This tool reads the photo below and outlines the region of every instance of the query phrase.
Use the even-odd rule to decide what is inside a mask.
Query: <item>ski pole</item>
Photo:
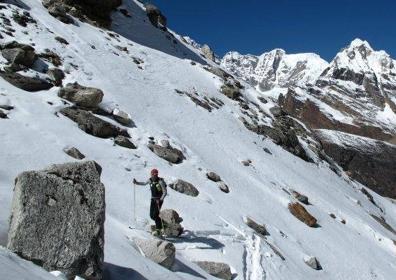
[[[133,193],[133,218],[134,226],[136,226],[136,185],[134,181],[133,186],[134,184],[133,190],[134,188]]]

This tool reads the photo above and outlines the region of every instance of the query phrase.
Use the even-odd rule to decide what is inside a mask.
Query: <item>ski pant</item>
[[[159,217],[161,206],[162,208],[163,201],[161,201],[158,199],[153,199],[152,197],[150,207],[150,218],[155,221],[156,229],[162,229],[162,227],[163,227],[161,218]]]

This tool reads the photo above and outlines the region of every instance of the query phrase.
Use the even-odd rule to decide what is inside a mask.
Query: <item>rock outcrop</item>
[[[116,126],[97,117],[91,113],[87,111],[72,107],[67,107],[60,110],[60,113],[67,117],[76,123],[77,123],[79,128],[84,131],[88,134],[98,137],[103,138],[107,138],[116,137],[120,135],[122,136],[129,137],[128,131],[123,130]]]
[[[171,268],[175,261],[175,256],[176,250],[175,246],[171,243],[166,241],[160,240],[136,239],[134,241],[140,252],[146,257],[156,263],[168,269]]]
[[[13,73],[1,72],[0,70],[0,77],[16,87],[26,91],[33,92],[45,90],[47,90],[53,87],[53,85],[45,80],[42,79],[37,77],[32,77],[24,76],[18,73]]]
[[[103,98],[104,94],[102,90],[96,88],[81,86],[76,82],[74,83],[70,83],[65,86],[58,91],[58,96],[67,100],[73,103],[78,106],[88,108],[96,108]]]
[[[232,273],[229,265],[224,263],[217,262],[201,261],[197,261],[199,262],[195,262],[198,266],[209,274],[220,279],[231,280],[232,278]]]
[[[313,227],[317,226],[317,221],[301,204],[297,202],[293,203],[290,203],[288,206],[290,212],[298,219],[306,224],[310,227]]]
[[[102,279],[104,238],[105,204],[105,192],[104,187],[100,180],[101,169],[99,165],[92,161],[54,165],[44,170],[23,172],[16,178],[8,238],[8,248],[22,257],[44,267],[47,271],[59,270],[66,274],[69,279],[77,275],[81,276],[87,279]]]
[[[205,58],[206,58],[212,61],[215,61],[215,55],[212,49],[206,44],[202,46],[201,49],[200,49]]]
[[[183,180],[179,179],[173,183],[169,184],[169,187],[178,192],[181,193],[191,196],[195,197],[199,195],[199,192],[197,188],[192,184]]]
[[[24,44],[21,44],[15,41],[1,45],[0,47],[2,56],[9,62],[9,64],[17,66],[18,65],[22,65],[29,68],[33,65],[37,58],[37,56],[35,52],[35,50],[32,46]]]
[[[145,6],[146,10],[146,13],[149,19],[153,26],[154,26],[161,29],[166,30],[167,24],[167,19],[162,13],[159,8],[154,5],[150,4],[146,4]]]

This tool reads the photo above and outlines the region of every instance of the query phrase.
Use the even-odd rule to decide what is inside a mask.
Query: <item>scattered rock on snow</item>
[[[195,262],[198,266],[209,274],[213,276],[221,279],[230,280],[232,279],[232,275],[230,267],[228,264],[218,262],[200,261],[196,262]]]
[[[319,262],[316,257],[312,256],[305,256],[304,258],[304,262],[310,267],[316,270],[321,270],[322,268]]]
[[[113,116],[116,121],[121,124],[127,126],[131,125],[133,122],[131,116],[127,113],[117,108],[115,108],[112,113]]]
[[[166,148],[157,144],[149,143],[148,148],[158,156],[172,163],[177,164],[181,163],[185,158],[182,152],[179,150],[170,146]]]
[[[386,229],[395,235],[396,235],[396,231],[392,226],[388,224],[384,218],[384,217],[381,216],[379,217],[373,214],[371,214],[369,215],[373,218],[379,223]]]
[[[252,162],[252,161],[248,159],[249,160],[244,160],[240,162],[245,166],[250,166]]]
[[[76,159],[77,159],[81,160],[85,158],[85,154],[84,156],[77,148],[73,147],[67,147],[62,150],[68,155]]]
[[[306,224],[311,227],[315,227],[317,225],[317,221],[300,203],[296,202],[294,203],[290,203],[288,206],[289,211],[298,219]]]
[[[1,110],[0,111],[0,117],[1,119],[5,119],[8,118],[7,114],[5,113]]]
[[[176,237],[181,235],[182,234],[184,229],[181,225],[181,223],[183,220],[175,210],[171,209],[165,209],[160,212],[160,218],[161,218],[163,222],[165,227],[164,232],[165,235],[169,237]]]
[[[263,224],[261,225],[255,222],[255,221],[248,217],[246,217],[244,221],[246,225],[253,229],[254,231],[260,235],[265,236],[270,235],[266,229],[265,225]]]
[[[235,85],[231,83],[227,82],[221,86],[221,93],[222,93],[229,98],[235,100],[239,99],[239,98],[241,95],[240,89]]]
[[[104,95],[102,90],[96,88],[81,86],[77,82],[73,83],[66,84],[66,87],[59,89],[58,96],[72,102],[78,106],[89,108],[93,108],[97,107],[102,100]]]
[[[170,269],[174,263],[175,259],[175,254],[176,250],[175,246],[171,243],[166,241],[160,240],[154,239],[156,240],[142,239],[135,239],[134,241],[136,245],[143,254],[143,255],[151,260],[156,263],[168,269]]]
[[[114,139],[114,143],[119,146],[121,146],[130,149],[136,149],[136,147],[127,137],[119,135]]]
[[[54,1],[49,0],[44,0],[43,3],[43,4],[47,9],[49,14],[57,19],[62,22],[66,24],[70,24],[74,23],[74,21],[71,16],[68,15],[64,6],[63,5],[55,4],[46,6],[45,3],[56,2]]]
[[[54,86],[50,83],[40,78],[34,77],[30,77],[24,76],[18,73],[11,73],[1,72],[0,70],[0,77],[3,77],[2,78],[16,87],[26,91],[33,92],[50,89],[50,88]]]
[[[214,172],[208,172],[206,175],[209,180],[210,178],[210,180],[215,182],[219,182],[221,181],[221,177],[219,175]]]
[[[120,135],[127,137],[130,135],[125,131],[116,126],[97,117],[90,112],[72,107],[68,107],[60,110],[60,113],[77,123],[79,128],[89,134],[98,137],[103,138],[107,138],[116,137]]]
[[[37,58],[35,51],[35,49],[31,46],[25,44],[21,44],[15,41],[4,44],[0,47],[2,55],[10,64],[13,64],[22,65],[30,68],[34,63]]]
[[[55,39],[56,40],[62,44],[67,45],[69,44],[67,40],[59,36],[56,36]]]
[[[228,185],[221,181],[221,182],[218,183],[219,189],[225,193],[229,193],[230,191]]]
[[[47,73],[48,77],[52,80],[55,86],[61,86],[62,84],[63,79],[65,78],[65,74],[64,73],[61,69],[57,68],[52,68],[47,71]]]
[[[309,200],[307,196],[303,195],[298,192],[294,190],[291,190],[291,192],[292,196],[298,200],[300,202],[304,204],[309,205]]]
[[[198,190],[195,186],[190,183],[180,179],[178,179],[173,183],[168,186],[178,192],[191,196],[195,197],[199,195],[199,191]]]
[[[160,28],[166,30],[167,23],[167,19],[166,18],[162,13],[156,6],[151,4],[147,4],[146,6],[145,4],[146,12],[146,13],[150,21],[155,27]]]
[[[100,180],[101,169],[99,165],[91,161],[53,165],[43,171],[30,171],[21,173],[16,179],[8,237],[8,248],[22,257],[42,266],[48,271],[59,270],[66,274],[68,279],[78,275],[88,279],[102,279],[104,239],[105,204],[105,192],[104,187]]]

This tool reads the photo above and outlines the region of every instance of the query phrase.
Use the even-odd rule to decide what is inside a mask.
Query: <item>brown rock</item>
[[[306,224],[311,227],[315,227],[317,224],[317,219],[312,216],[300,203],[296,202],[294,203],[290,203],[288,206],[289,211],[298,219]]]

